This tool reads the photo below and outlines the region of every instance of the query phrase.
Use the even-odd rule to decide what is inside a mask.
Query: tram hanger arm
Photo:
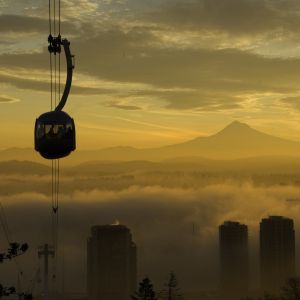
[[[66,39],[62,39],[61,41],[61,45],[63,46],[66,58],[67,66],[67,75],[66,82],[63,94],[59,103],[55,109],[55,111],[61,111],[64,107],[67,101],[70,91],[72,83],[73,71],[74,67],[72,59],[73,57],[70,50],[70,42]]]

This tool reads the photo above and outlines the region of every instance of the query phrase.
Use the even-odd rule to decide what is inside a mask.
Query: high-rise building
[[[91,230],[91,236],[88,240],[87,247],[87,280],[89,300],[130,300],[136,289],[137,273],[137,255],[136,246],[132,239],[130,231],[126,226],[120,225],[104,225],[102,226],[94,226]]]
[[[247,296],[248,290],[248,229],[246,225],[237,222],[227,221],[219,227],[220,262],[220,285],[221,299],[227,299],[234,300]]]
[[[269,218],[263,219],[260,224],[260,260],[261,282],[261,287],[263,292],[277,292],[284,284],[287,279],[295,275],[295,237],[294,224],[292,219],[287,218],[280,216],[270,216]]]

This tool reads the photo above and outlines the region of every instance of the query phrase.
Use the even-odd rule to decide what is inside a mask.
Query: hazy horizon
[[[141,148],[156,147],[183,142],[199,136],[210,135],[234,120],[244,122],[263,132],[296,141],[300,141],[299,112],[299,72],[300,56],[297,51],[298,37],[298,4],[292,0],[283,3],[266,1],[232,0],[223,4],[217,0],[196,0],[188,2],[155,0],[150,3],[135,0],[117,1],[104,1],[86,0],[78,2],[79,10],[74,10],[69,0],[63,0],[62,5],[62,30],[65,37],[70,36],[72,51],[76,56],[76,69],[72,92],[66,109],[77,122],[79,149],[103,148],[120,145],[127,145]],[[30,147],[32,143],[32,132],[35,118],[50,108],[49,83],[49,65],[46,47],[48,30],[47,9],[42,1],[3,0],[1,4],[0,22],[3,41],[0,53],[0,74],[2,85],[0,96],[1,118],[5,125],[0,128],[2,140],[0,147]]]
[[[80,151],[86,151],[95,150],[95,151],[104,149],[108,148],[123,147],[130,147],[139,149],[160,148],[169,146],[179,144],[185,143],[199,138],[205,138],[216,135],[217,134],[221,132],[225,129],[232,126],[241,126],[245,125],[250,128],[259,131],[257,128],[251,127],[246,123],[245,122],[241,122],[237,120],[232,121],[221,128],[219,128],[214,132],[207,134],[197,135],[188,139],[185,139],[179,142],[173,143],[174,144],[169,144],[153,147],[135,147],[128,144],[122,144],[109,147],[106,147],[94,149],[94,148],[83,149]],[[293,142],[299,142],[300,144],[300,139],[299,141],[287,138],[284,138],[276,135],[276,133],[271,134],[271,133],[260,131],[261,133],[282,139],[284,139]],[[0,152],[2,150],[7,150],[17,148],[22,148],[26,149],[29,148],[33,148],[31,147],[8,147],[6,148],[0,148]],[[237,140],[240,137],[236,136]]]

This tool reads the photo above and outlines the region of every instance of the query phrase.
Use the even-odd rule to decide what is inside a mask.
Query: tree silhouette
[[[13,287],[3,287],[0,283],[0,297],[5,296],[9,296],[16,293],[16,289]]]
[[[282,293],[281,298],[283,300],[300,300],[300,278],[298,277],[292,277],[287,280],[285,285],[282,289]]]
[[[255,298],[249,297],[241,298],[241,300],[282,300],[282,298],[278,296],[267,294],[266,294],[262,297]]]
[[[178,286],[178,282],[174,272],[172,271],[171,270],[169,280],[167,284],[165,284],[165,289],[163,289],[160,293],[160,297],[164,300],[176,300],[183,299],[183,297],[180,293],[180,289]]]
[[[287,280],[285,284],[282,288],[282,291],[280,295],[278,296],[265,295],[263,298],[263,300],[300,300],[300,278],[298,277],[292,277],[288,279]],[[255,300],[252,298],[246,298],[243,300]],[[262,300],[262,298],[258,298],[257,300]]]
[[[157,300],[153,287],[149,278],[147,277],[146,276],[139,284],[139,290],[132,297],[131,296],[132,300]]]
[[[5,259],[6,260],[10,260],[25,253],[28,249],[28,244],[24,243],[25,244],[11,243],[10,242],[10,246],[8,249],[6,253],[0,253],[0,263],[3,263]],[[0,282],[0,298],[4,296],[17,295],[20,300],[32,300],[32,295],[30,294],[21,293],[17,294],[15,287],[4,287]]]
[[[28,249],[28,244],[25,243],[21,245],[17,243],[10,243],[10,246],[6,253],[0,253],[0,263],[1,263],[6,259],[10,260],[25,253]]]

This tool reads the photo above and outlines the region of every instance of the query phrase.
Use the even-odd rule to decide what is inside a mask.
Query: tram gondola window
[[[64,125],[60,125],[46,124],[44,130],[44,134],[45,132],[46,137],[51,138],[62,136],[64,135],[65,131],[65,127]]]
[[[68,123],[66,126],[66,131],[65,135],[67,139],[68,138],[71,139],[73,135],[73,129],[74,131],[73,126],[73,124],[72,123]]]
[[[73,130],[73,126],[72,123],[68,123],[67,125],[66,123],[66,130],[68,131],[72,131]]]
[[[37,138],[42,138],[44,136],[45,132],[44,125],[42,124],[38,124],[37,126],[37,130],[36,132]]]

